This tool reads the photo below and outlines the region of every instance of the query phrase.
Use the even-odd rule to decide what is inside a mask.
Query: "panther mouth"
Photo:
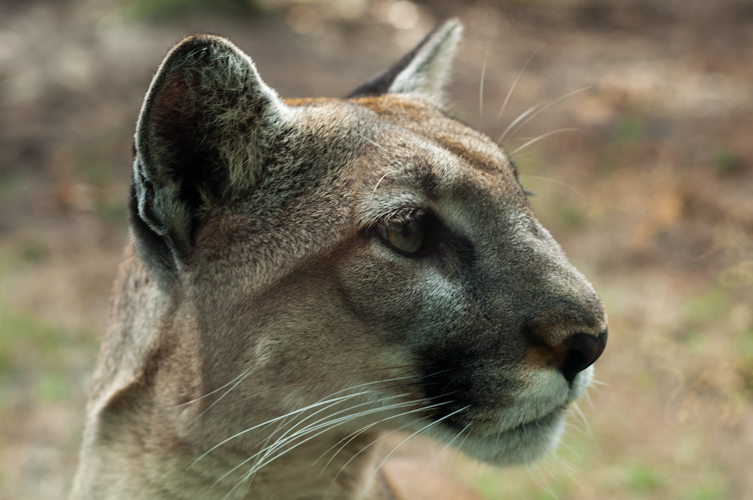
[[[556,406],[545,413],[529,417],[523,420],[519,419],[506,425],[500,423],[498,419],[493,424],[488,420],[481,422],[475,419],[469,419],[469,423],[458,432],[453,425],[438,430],[440,435],[435,435],[440,441],[449,442],[457,447],[461,442],[460,449],[470,457],[488,463],[501,466],[529,463],[543,456],[557,444],[564,428],[565,413],[569,406],[568,402]]]
[[[583,390],[590,380],[590,373],[584,377],[581,377],[580,384],[570,389],[567,399],[563,402],[554,406],[549,410],[508,426],[504,430],[498,431],[499,434],[511,436],[518,435],[526,435],[527,433],[540,432],[545,433],[550,432],[554,429],[559,427],[572,403],[579,397]]]
[[[560,419],[568,408],[568,404],[563,404],[556,407],[549,412],[520,423],[500,432],[505,433],[524,433],[529,432],[533,428],[547,428]]]

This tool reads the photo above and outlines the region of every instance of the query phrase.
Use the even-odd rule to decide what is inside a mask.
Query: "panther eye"
[[[390,221],[386,222],[379,227],[379,231],[383,239],[396,249],[402,252],[409,254],[415,253],[421,248],[424,241],[425,228],[423,223],[419,220],[414,219],[410,220],[397,222]]]

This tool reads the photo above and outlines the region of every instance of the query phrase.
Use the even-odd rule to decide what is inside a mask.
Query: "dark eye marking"
[[[446,239],[447,229],[432,212],[424,209],[413,209],[395,213],[374,224],[371,229],[373,235],[389,248],[399,254],[410,257],[421,257],[435,252],[438,246]]]

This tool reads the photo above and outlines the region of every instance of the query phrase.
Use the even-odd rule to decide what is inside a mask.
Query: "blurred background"
[[[0,499],[64,499],[69,491],[81,438],[88,382],[107,315],[110,289],[127,235],[125,197],[131,173],[132,136],[141,101],[153,74],[170,45],[196,31],[226,35],[253,57],[263,78],[284,97],[341,96],[409,50],[439,19],[459,15],[467,28],[449,95],[454,115],[502,142],[518,165],[536,213],[602,295],[610,315],[610,343],[597,365],[598,383],[581,405],[585,419],[573,413],[568,434],[555,456],[527,468],[496,470],[457,455],[450,472],[475,486],[487,499],[751,499],[753,490],[753,3],[740,0],[425,0],[0,0]],[[436,453],[428,443],[407,448],[412,453]]]

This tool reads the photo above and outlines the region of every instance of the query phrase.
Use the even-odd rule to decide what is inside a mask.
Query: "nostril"
[[[605,328],[598,336],[582,333],[577,333],[573,335],[564,342],[564,346],[566,350],[564,362],[561,364],[560,370],[568,383],[572,383],[576,375],[595,362],[603,352],[606,344],[608,334]]]

